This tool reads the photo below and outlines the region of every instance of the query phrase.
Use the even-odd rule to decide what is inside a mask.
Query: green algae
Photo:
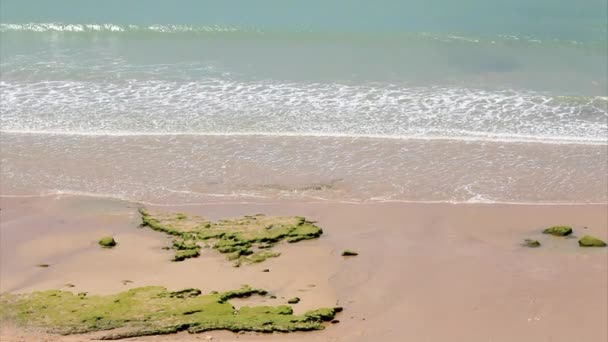
[[[565,236],[570,235],[573,231],[571,227],[569,226],[552,226],[554,227],[550,227],[543,230],[543,234],[548,234],[556,236]]]
[[[262,214],[250,215],[234,219],[223,219],[213,223],[198,216],[188,216],[182,213],[173,214],[169,213],[153,213],[145,209],[139,209],[142,220],[142,226],[168,234],[174,237],[171,249],[175,250],[173,261],[182,261],[189,258],[194,258],[200,255],[201,244],[208,246],[221,253],[237,267],[246,264],[260,263],[270,258],[279,257],[280,253],[271,251],[274,246],[283,241],[293,243],[320,237],[323,231],[312,222],[298,216],[290,217],[268,217]]]
[[[229,301],[230,299],[248,297],[254,295],[267,295],[266,291],[245,286],[237,290],[219,293],[202,294],[199,289],[187,289],[172,292],[163,287],[149,286],[136,288],[116,294],[103,296],[82,294],[74,296],[73,292],[54,290],[21,294],[3,294],[0,298],[0,317],[30,328],[39,328],[51,333],[66,335],[103,331],[109,331],[100,339],[116,339],[149,335],[168,334],[186,330],[191,333],[216,330],[267,332],[285,332],[319,330],[324,328],[324,322],[332,321],[341,308],[323,308],[307,312],[302,315],[294,315],[291,307],[286,305],[243,307],[236,309]]]
[[[117,244],[114,238],[110,236],[108,236],[100,239],[98,242],[99,245],[104,248],[111,248],[117,245]]]
[[[198,257],[200,254],[200,250],[198,249],[187,249],[185,250],[180,250],[176,251],[175,255],[172,261],[182,261],[186,259]]]
[[[608,245],[603,241],[599,239],[589,235],[586,235],[581,238],[580,238],[578,242],[580,247],[604,247]]]
[[[541,243],[537,240],[529,239],[525,239],[523,243],[522,242],[522,246],[526,247],[535,248],[540,247],[541,245]]]

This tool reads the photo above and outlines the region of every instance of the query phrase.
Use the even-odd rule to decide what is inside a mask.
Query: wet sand
[[[558,238],[540,234],[542,227],[560,224],[572,225],[577,236],[592,234],[604,240],[608,238],[608,209],[606,205],[535,206],[531,205],[433,204],[394,203],[357,204],[332,202],[230,203],[154,208],[196,214],[213,219],[260,213],[271,215],[300,215],[316,221],[326,232],[320,239],[277,247],[283,255],[260,264],[235,268],[218,253],[207,250],[198,258],[179,263],[169,262],[173,252],[160,249],[170,240],[163,234],[139,227],[138,204],[87,197],[64,196],[37,198],[1,198],[0,255],[0,291],[5,292],[25,292],[47,289],[60,289],[105,294],[145,285],[161,285],[173,289],[196,287],[204,291],[227,290],[246,284],[267,289],[279,298],[246,300],[239,304],[259,303],[279,304],[296,295],[303,300],[293,307],[296,313],[320,306],[341,305],[346,310],[337,316],[340,322],[318,332],[268,335],[213,332],[196,335],[182,334],[129,339],[144,341],[197,341],[210,336],[219,341],[577,341],[608,341],[608,248],[579,248],[576,239]],[[3,321],[1,341],[88,341],[96,335],[62,337],[22,330]],[[100,236],[113,234],[120,244],[112,250],[101,249],[95,244]],[[542,248],[531,249],[519,246],[526,237],[542,241]],[[339,255],[344,248],[360,252],[358,257],[345,258]],[[49,268],[39,268],[36,264],[49,264]]]

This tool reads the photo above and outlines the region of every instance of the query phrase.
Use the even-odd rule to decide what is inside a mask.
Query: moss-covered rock
[[[550,227],[543,230],[543,234],[548,234],[556,236],[565,236],[570,235],[573,231],[571,227],[569,226],[552,226],[554,227]]]
[[[279,306],[260,306],[236,308],[229,303],[229,299],[254,295],[265,295],[266,291],[246,286],[238,290],[220,293],[202,294],[198,288],[172,292],[162,287],[149,286],[136,288],[113,295],[100,296],[94,295],[75,295],[71,292],[54,290],[24,294],[3,294],[0,298],[0,318],[31,328],[38,328],[48,332],[67,335],[119,329],[120,333],[111,332],[100,339],[116,339],[148,335],[167,334],[185,330],[192,333],[214,330],[269,332],[284,332],[317,330],[325,328],[323,322],[333,320],[337,311],[333,309],[320,309],[308,312],[303,315],[294,315],[291,307],[283,305]]]
[[[537,240],[529,239],[525,239],[523,243],[522,244],[523,246],[533,248],[540,247],[541,245],[541,243]]]
[[[262,262],[269,258],[277,257],[281,254],[270,250],[278,243],[284,241],[292,243],[304,240],[317,238],[323,233],[322,229],[302,217],[270,217],[260,214],[234,219],[225,219],[214,222],[209,221],[197,216],[188,216],[182,213],[173,214],[161,213],[153,213],[144,209],[140,209],[143,226],[174,236],[172,247],[176,252],[174,262],[200,256],[200,244],[211,246],[219,252],[227,255],[227,259],[233,261],[233,265],[237,267],[244,263],[249,264]]]
[[[104,248],[111,248],[117,245],[117,244],[114,238],[110,236],[108,236],[100,239],[98,242],[99,245]]]
[[[304,315],[309,318],[314,320],[323,321],[331,321],[335,316],[337,312],[341,312],[343,308],[322,308],[320,309],[312,310],[305,313]]]
[[[580,238],[578,242],[581,247],[605,247],[607,244],[603,241],[595,237],[588,235],[586,235],[581,238]]]
[[[186,259],[198,257],[200,254],[200,250],[198,249],[187,249],[183,250],[177,250],[174,257],[171,261],[182,261]]]
[[[351,250],[344,250],[341,255],[344,256],[356,256],[359,254],[355,251]]]

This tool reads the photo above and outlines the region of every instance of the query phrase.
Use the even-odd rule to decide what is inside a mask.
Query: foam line
[[[65,136],[100,137],[134,137],[161,136],[172,137],[176,136],[197,137],[260,137],[311,138],[370,139],[404,140],[441,141],[484,142],[509,143],[532,143],[547,144],[604,146],[608,145],[608,138],[603,140],[591,138],[562,136],[558,137],[544,136],[493,134],[460,131],[466,136],[403,135],[346,134],[342,133],[323,133],[305,132],[301,133],[289,132],[133,132],[129,131],[107,132],[66,131],[50,130],[0,130],[1,134],[36,135]]]

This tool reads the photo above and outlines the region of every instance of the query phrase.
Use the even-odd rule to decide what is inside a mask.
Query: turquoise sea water
[[[139,183],[139,173],[126,165],[146,166],[150,161],[131,154],[147,141],[146,151],[164,156],[161,165],[171,165],[171,170],[160,169],[157,184],[168,172],[181,176],[159,187],[171,193],[237,193],[244,190],[262,193],[268,189],[316,189],[318,184],[339,184],[341,197],[463,201],[480,197],[491,201],[548,202],[605,202],[606,151],[608,131],[608,5],[605,0],[557,1],[492,0],[328,1],[226,1],[4,0],[0,2],[0,130],[4,137],[3,177],[11,193],[33,193],[37,189],[103,193],[143,194],[149,185]],[[43,168],[38,174],[24,172],[33,159],[42,165],[45,157],[50,164],[76,157],[72,171],[57,174]],[[96,160],[124,163],[98,174],[77,168],[94,154]],[[97,150],[83,149],[100,136],[113,137]],[[440,182],[419,187],[431,172]],[[224,178],[211,180],[201,174],[217,175],[219,167]],[[205,156],[195,155],[196,146],[205,146]],[[113,185],[117,178],[132,179],[128,184]],[[35,148],[51,140],[44,153]],[[442,141],[441,147],[419,141]],[[484,142],[499,144],[486,149]],[[240,156],[234,163],[228,156]]]
[[[574,2],[556,1],[266,1],[2,1],[0,18],[3,130],[94,133],[226,133],[261,132],[334,135],[466,137],[487,137],[491,139],[526,139],[604,141],[607,133],[606,1],[587,0]]]

